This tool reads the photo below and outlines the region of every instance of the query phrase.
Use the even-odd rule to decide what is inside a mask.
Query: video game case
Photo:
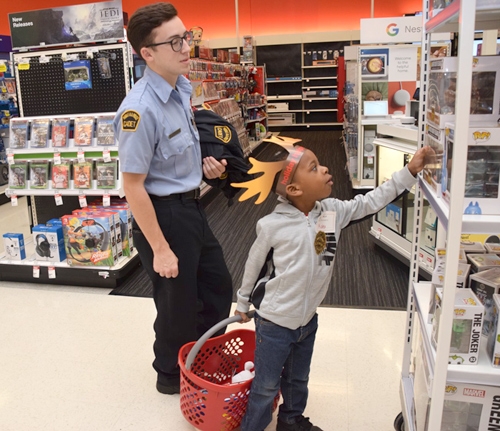
[[[28,163],[15,163],[9,165],[10,172],[9,173],[9,188],[16,189],[26,189],[26,184],[28,169]]]
[[[69,129],[70,122],[69,118],[59,118],[52,120],[52,147],[68,147]]]
[[[88,162],[79,163],[73,164],[73,180],[75,189],[87,189],[91,188],[92,184],[92,163]]]
[[[117,168],[117,164],[115,160],[111,162],[96,162],[96,172],[97,188],[104,189],[112,189],[116,188]]]
[[[31,124],[31,131],[30,148],[47,148],[48,144],[49,131],[50,121],[49,119],[34,119]]]
[[[38,162],[36,163],[30,163],[30,188],[39,189],[44,189],[48,188],[49,170],[49,162]]]
[[[103,116],[97,118],[97,145],[102,146],[109,146],[114,145],[115,141],[114,136],[114,131],[113,124],[114,116]]]
[[[92,144],[93,137],[94,117],[77,117],[74,121],[74,146],[91,146]]]
[[[27,148],[28,133],[28,120],[10,120],[10,135],[9,144],[10,148],[16,149],[20,149]]]
[[[68,189],[70,182],[70,165],[66,163],[57,165],[53,165],[52,170],[52,188],[57,189]]]

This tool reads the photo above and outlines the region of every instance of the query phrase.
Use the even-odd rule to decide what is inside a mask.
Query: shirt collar
[[[147,66],[144,72],[144,76],[148,81],[152,88],[163,103],[166,103],[170,97],[173,90],[173,87],[163,78],[158,74],[148,67]],[[180,94],[182,99],[187,98],[188,102],[191,96],[192,88],[190,81],[184,76],[182,75],[178,77],[176,85],[177,89]]]

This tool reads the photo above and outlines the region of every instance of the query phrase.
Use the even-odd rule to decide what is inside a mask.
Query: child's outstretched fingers
[[[414,155],[411,160],[408,164],[408,168],[411,174],[415,177],[424,167],[424,166],[432,161],[433,156],[435,156],[434,150],[429,146],[424,146],[417,151]]]

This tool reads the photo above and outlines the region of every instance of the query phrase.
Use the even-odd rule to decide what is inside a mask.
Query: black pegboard
[[[87,47],[80,50],[70,50],[72,55],[78,55],[79,59],[86,59],[90,60],[92,80],[92,89],[66,90],[62,55],[63,51],[42,52],[38,55],[18,53],[14,57],[14,61],[22,58],[30,60],[29,70],[15,70],[19,80],[20,108],[22,116],[39,116],[79,114],[117,111],[129,88],[127,69],[124,65],[124,55],[126,55],[126,44],[121,47],[100,47],[98,52],[94,53],[92,58],[87,58]],[[111,78],[105,79],[100,77],[97,58],[101,56],[108,56],[111,70]],[[48,63],[40,62],[41,55],[49,58]]]

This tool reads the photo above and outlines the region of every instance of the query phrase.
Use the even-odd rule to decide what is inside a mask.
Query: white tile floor
[[[155,388],[155,373],[151,366],[152,356],[154,305],[151,299],[107,295],[109,290],[11,283],[3,282],[0,288],[0,431],[181,431],[194,430],[184,419],[179,408],[179,396],[160,395]],[[399,386],[406,312],[328,308],[320,308],[320,325],[313,361],[310,382],[310,397],[305,415],[325,431],[393,431],[393,421],[400,411]],[[275,430],[275,420],[266,430]]]

